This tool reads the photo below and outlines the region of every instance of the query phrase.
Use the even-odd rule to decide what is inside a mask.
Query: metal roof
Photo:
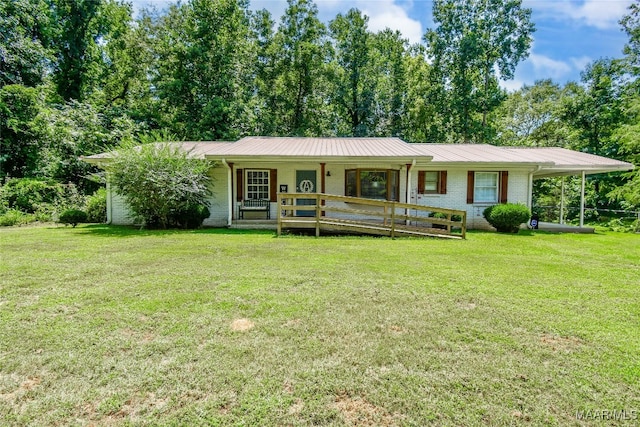
[[[223,155],[230,158],[237,157],[281,157],[288,158],[293,157],[316,158],[363,158],[388,159],[425,157],[425,155],[415,149],[412,144],[408,144],[399,138],[346,138],[284,137],[271,137],[251,136],[242,139],[210,155]]]
[[[301,160],[334,161],[363,160],[384,162],[393,161],[412,162],[414,159],[419,166],[455,166],[468,167],[472,166],[499,167],[519,166],[536,168],[533,175],[539,178],[553,176],[574,175],[583,171],[588,174],[630,170],[634,168],[632,164],[608,158],[561,148],[549,147],[540,148],[530,147],[501,147],[484,144],[409,144],[398,138],[326,138],[304,137],[269,137],[253,136],[244,138],[236,142],[173,142],[169,144],[179,144],[195,158],[225,159],[231,161],[288,161]],[[91,163],[100,163],[111,158],[112,153],[102,153],[82,158]]]
[[[578,172],[584,171],[587,174],[591,174],[621,171],[626,171],[634,169],[634,164],[596,155],[557,147],[504,147],[503,151],[514,153],[525,156],[529,159],[539,164],[550,163],[553,165],[543,167],[533,175],[537,177],[544,177],[570,175],[574,175]]]
[[[507,163],[530,164],[537,164],[540,162],[531,159],[523,153],[508,151],[501,147],[485,144],[444,144],[422,143],[410,144],[424,155],[428,155],[433,157],[432,163],[462,164],[467,163],[487,163],[496,164]]]

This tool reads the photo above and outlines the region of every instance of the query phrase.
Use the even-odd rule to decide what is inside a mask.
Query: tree
[[[36,119],[44,103],[42,92],[35,88],[31,88],[20,85],[8,85],[0,88],[0,181],[8,176],[15,177],[30,177],[35,175],[39,161],[41,148],[39,141],[42,135]]]
[[[211,181],[209,173],[214,164],[208,161],[192,157],[190,152],[182,150],[179,144],[163,143],[150,143],[135,147],[133,143],[124,141],[107,167],[109,180],[116,193],[124,198],[136,219],[142,221],[145,226],[164,228],[179,226],[185,224],[185,216],[191,215],[194,210],[198,216],[209,204],[207,198],[210,194]]]
[[[279,122],[276,132],[282,135],[318,135],[323,133],[326,128],[326,99],[327,95],[326,84],[326,63],[330,56],[331,49],[326,38],[326,27],[319,21],[317,6],[310,0],[288,0],[288,6],[282,19],[274,40],[274,55],[276,55],[276,66],[277,79],[273,89],[276,94],[275,115]]]
[[[509,94],[504,103],[496,110],[497,142],[501,145],[544,146],[564,146],[568,144],[568,132],[560,116],[560,107],[563,92],[559,85],[548,79],[535,82],[532,86],[526,85],[516,92]]]
[[[12,0],[0,2],[0,87],[13,84],[19,84],[29,87],[37,86],[43,82],[48,65],[51,59],[51,53],[48,49],[52,35],[51,19],[48,5],[45,0]]]
[[[246,88],[243,83],[243,74],[253,75],[252,56],[248,55],[249,24],[246,0],[192,0],[184,4],[172,5],[167,14],[155,20],[153,28],[154,54],[157,58],[153,81],[161,115],[161,125],[189,139],[203,140],[234,139],[237,135],[234,125],[242,121],[241,112]]]
[[[640,0],[634,0],[636,1],[629,6],[629,13],[623,17],[623,18],[620,22],[624,31],[629,35],[629,43],[625,46],[624,51],[630,64],[634,67],[634,72],[636,75],[640,74]]]
[[[572,128],[576,133],[577,138],[572,148],[598,155],[617,158],[618,148],[618,143],[612,136],[616,129],[626,121],[623,99],[626,89],[626,83],[624,77],[624,68],[619,60],[601,59],[588,65],[581,75],[582,86],[578,85],[567,85],[567,96],[563,97],[562,117]]]
[[[399,31],[393,31],[388,28],[372,36],[374,56],[373,60],[374,64],[375,93],[375,122],[376,126],[374,134],[380,136],[404,136],[407,124],[407,101],[408,81],[407,62],[409,56],[407,50],[408,41],[404,39]]]
[[[333,93],[333,102],[349,126],[349,136],[367,136],[371,134],[373,125],[373,105],[375,89],[375,76],[372,64],[370,34],[367,29],[368,17],[363,15],[358,9],[350,9],[346,15],[339,14],[329,25],[331,35],[334,41],[335,57],[337,65],[333,82],[335,86]]]
[[[449,103],[449,111],[452,123],[452,129],[458,136],[466,141],[476,140],[486,142],[493,135],[489,122],[489,116],[502,102],[504,95],[498,84],[499,79],[507,80],[513,78],[516,66],[523,59],[527,57],[535,27],[531,21],[531,9],[521,8],[521,0],[434,0],[433,10],[434,20],[438,25],[435,30],[428,30],[424,37],[428,48],[428,53],[433,62],[432,70],[439,74],[437,82],[447,89],[447,98],[435,100],[441,111],[446,111]]]

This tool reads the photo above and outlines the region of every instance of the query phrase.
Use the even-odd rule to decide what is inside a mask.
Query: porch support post
[[[407,169],[406,178],[406,204],[411,203],[411,171],[412,167],[416,164],[415,158],[412,163],[406,165]],[[405,221],[405,225],[409,225],[410,221],[408,219]],[[407,209],[405,209],[405,215],[407,216],[409,213]],[[392,219],[392,225],[395,220],[395,215]],[[395,212],[395,205],[394,207],[394,214]],[[392,232],[392,238],[394,233]]]
[[[234,185],[233,178],[234,177],[233,170],[233,162],[228,162],[224,159],[222,159],[222,163],[226,165],[228,169],[228,175],[227,179],[228,187],[227,185],[228,197],[228,212],[227,225],[230,226],[232,225],[234,208],[233,210],[233,199],[234,201],[233,192]]]
[[[585,171],[581,171],[581,189],[580,210],[580,219],[579,226],[582,227],[584,226],[584,220],[585,198],[585,184],[586,176]]]
[[[565,176],[561,177],[561,191],[560,212],[559,224],[564,224],[564,214],[565,194]]]

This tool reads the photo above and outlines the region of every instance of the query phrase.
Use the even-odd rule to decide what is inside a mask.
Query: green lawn
[[[274,237],[274,233],[219,230],[155,232],[94,225],[75,228],[45,227],[0,229],[0,425],[394,425],[632,425],[640,420],[640,236],[631,234],[559,235],[526,232],[519,235],[471,232],[465,241],[352,237]],[[612,411],[637,420],[601,421],[596,411]],[[586,411],[591,418],[576,420],[577,411]]]

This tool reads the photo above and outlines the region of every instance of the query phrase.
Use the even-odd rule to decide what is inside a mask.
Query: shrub
[[[15,179],[9,179],[0,189],[0,197],[9,209],[16,209],[28,213],[35,213],[41,205],[55,203],[64,198],[65,192],[65,186],[50,180],[43,180],[28,178],[17,178]]]
[[[21,225],[29,223],[34,222],[36,219],[34,215],[26,214],[18,210],[14,209],[9,209],[0,216],[0,226],[10,226]]]
[[[83,211],[76,209],[68,209],[61,213],[59,218],[59,222],[64,224],[71,225],[74,227],[79,223],[87,222],[87,213]]]
[[[177,212],[174,219],[175,224],[174,225],[181,228],[199,228],[202,224],[204,220],[210,216],[210,212],[207,206],[203,205],[190,205],[185,208]]]
[[[506,203],[488,207],[483,212],[484,218],[499,232],[504,232],[517,233],[521,224],[527,222],[531,215],[529,209],[525,206],[521,204]]]
[[[101,188],[92,195],[87,198],[85,208],[87,214],[87,218],[88,222],[97,223],[104,223],[107,221],[107,217],[106,188]]]
[[[150,144],[134,147],[125,142],[114,156],[108,167],[110,181],[116,193],[125,199],[135,219],[141,219],[147,227],[167,228],[173,226],[177,215],[187,206],[207,205],[211,180],[209,172],[214,163],[193,157],[190,152],[184,151],[178,145],[167,143]]]

